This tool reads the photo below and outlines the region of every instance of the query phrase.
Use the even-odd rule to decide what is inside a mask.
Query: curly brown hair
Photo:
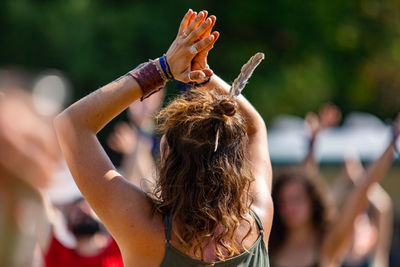
[[[253,180],[246,155],[246,149],[248,140],[245,121],[238,110],[237,102],[227,94],[214,90],[191,89],[175,99],[155,117],[159,123],[158,128],[165,136],[169,149],[168,153],[162,160],[157,183],[154,192],[154,201],[156,209],[164,215],[168,215],[174,223],[172,229],[186,251],[204,259],[204,250],[209,244],[209,240],[212,236],[216,249],[216,255],[220,260],[240,253],[234,241],[234,237],[241,221],[247,221],[251,227],[241,242],[242,249],[245,238],[250,234],[252,229],[250,221],[246,217],[249,213],[252,199],[249,193],[250,184]],[[217,227],[222,228],[222,232],[216,231]]]
[[[287,236],[287,228],[282,220],[280,216],[280,206],[279,204],[280,194],[284,186],[293,182],[298,182],[302,184],[311,202],[311,221],[314,230],[317,236],[317,240],[321,241],[332,218],[335,214],[335,210],[332,201],[327,194],[326,186],[322,183],[321,178],[309,174],[300,168],[290,168],[283,172],[279,173],[275,176],[272,191],[272,197],[274,205],[274,211],[273,223],[269,243],[269,250],[271,257],[278,252],[286,240]]]

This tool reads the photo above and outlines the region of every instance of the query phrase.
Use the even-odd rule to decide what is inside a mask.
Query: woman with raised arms
[[[267,131],[262,118],[254,108],[240,93],[254,68],[263,58],[263,54],[258,54],[249,61],[231,87],[215,75],[207,66],[207,56],[220,34],[212,31],[216,18],[203,11],[198,14],[189,10],[182,20],[177,36],[165,55],[155,60],[141,65],[132,71],[73,104],[56,118],[55,126],[61,147],[75,181],[83,194],[118,243],[126,266],[269,266],[266,244],[268,240],[272,221],[273,209],[270,192],[271,188],[271,169],[267,143]],[[163,134],[161,145],[162,159],[157,184],[153,194],[146,194],[139,188],[131,184],[118,173],[96,138],[96,134],[111,120],[135,101],[142,100],[163,87],[166,82],[172,79],[191,84],[196,87],[179,96],[158,114],[159,128]]]

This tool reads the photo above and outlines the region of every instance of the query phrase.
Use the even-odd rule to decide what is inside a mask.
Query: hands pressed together
[[[219,36],[217,31],[211,32],[216,21],[216,17],[212,15],[208,17],[208,11],[200,11],[198,14],[190,9],[185,15],[181,22],[176,39],[172,43],[166,54],[173,75],[176,80],[186,83],[191,82],[202,83],[214,74],[207,64],[207,57],[208,53],[212,48]]]
[[[340,109],[335,105],[329,102],[322,105],[319,110],[317,114],[311,112],[306,115],[305,120],[308,125],[310,129],[311,134],[311,138],[315,138],[319,132],[325,129],[336,126],[340,123],[342,116]]]

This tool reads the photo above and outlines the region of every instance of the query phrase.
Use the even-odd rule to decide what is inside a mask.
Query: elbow
[[[59,141],[66,139],[67,137],[72,135],[72,132],[75,128],[72,121],[71,122],[70,117],[66,111],[63,111],[54,118],[53,122],[53,126],[55,130],[57,137]]]
[[[369,200],[380,214],[389,214],[393,212],[393,203],[391,198],[382,188],[377,185],[369,192],[368,196]]]
[[[247,128],[247,133],[249,136],[252,135],[261,133],[266,135],[267,134],[267,130],[266,125],[263,119],[260,114],[256,114],[256,115],[253,120],[249,124]]]
[[[65,127],[66,123],[66,116],[64,112],[62,112],[55,117],[53,121],[53,126],[57,134],[58,137],[60,133],[62,133],[64,128],[67,128]]]

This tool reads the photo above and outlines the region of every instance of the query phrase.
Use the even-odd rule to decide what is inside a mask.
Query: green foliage
[[[61,69],[70,78],[75,91],[75,99],[80,97],[135,67],[139,63],[158,56],[165,52],[175,36],[181,18],[188,8],[196,10],[206,9],[217,16],[216,30],[220,31],[221,37],[208,59],[213,70],[228,81],[232,81],[239,72],[241,66],[247,59],[258,51],[266,53],[267,59],[257,70],[244,92],[267,120],[281,113],[303,115],[310,110],[316,110],[321,103],[328,100],[335,102],[346,112],[352,110],[368,111],[383,117],[393,116],[400,108],[400,43],[398,39],[400,25],[396,20],[399,14],[399,2],[394,0],[381,1],[377,0],[299,1],[288,0],[254,1],[233,0],[229,1],[148,1],[40,0],[1,0],[0,5],[0,66],[17,65],[34,72],[49,68]]]

